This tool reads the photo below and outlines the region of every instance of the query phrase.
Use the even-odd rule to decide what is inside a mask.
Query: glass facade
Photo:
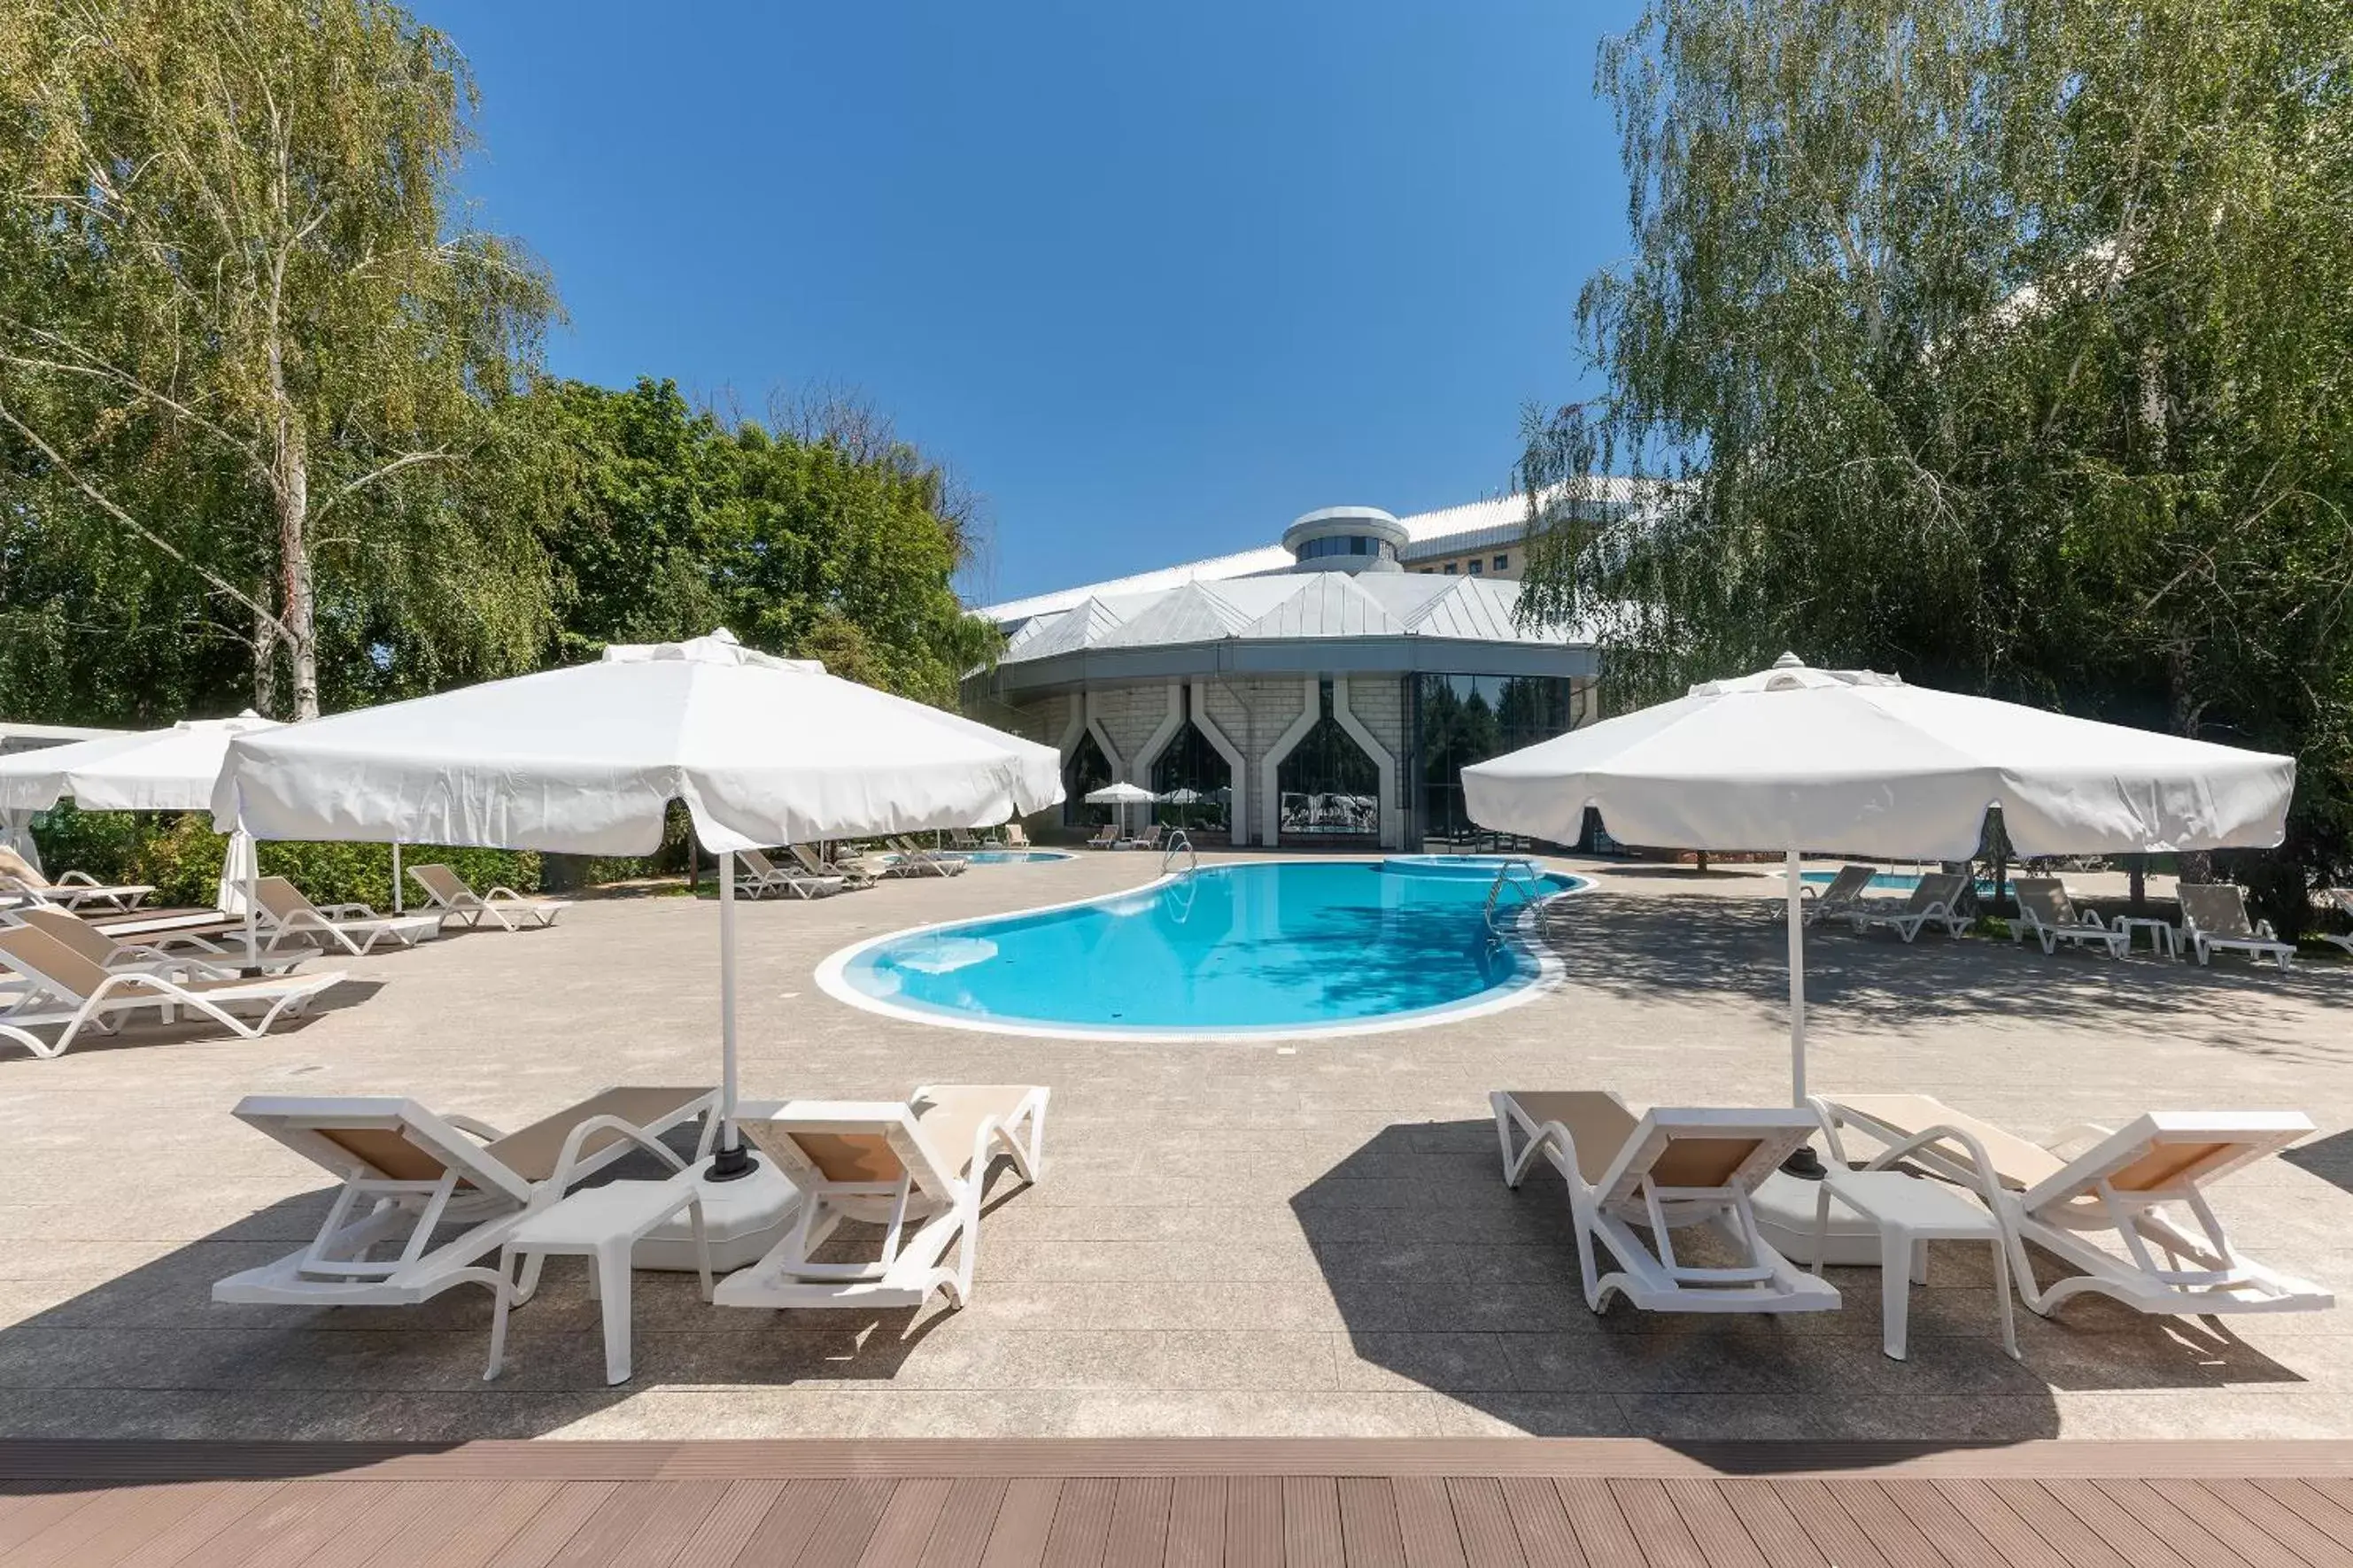
[[[1278,765],[1279,826],[1282,836],[1377,838],[1379,832],[1378,768],[1335,717],[1332,682],[1327,679],[1319,683],[1321,712],[1318,721]]]
[[[1463,807],[1461,773],[1463,767],[1567,731],[1576,721],[1575,682],[1567,677],[1514,677],[1430,674],[1409,678],[1412,704],[1411,725],[1421,831],[1429,838],[1461,838],[1475,831]]]
[[[1083,796],[1113,782],[1113,769],[1091,730],[1084,730],[1063,770],[1064,800],[1063,819],[1066,826],[1097,825],[1112,821],[1115,808],[1108,805],[1088,805]]]
[[[1152,763],[1150,788],[1163,796],[1189,793],[1198,799],[1165,800],[1155,808],[1155,820],[1166,825],[1194,829],[1227,830],[1229,826],[1231,804],[1230,769],[1225,758],[1189,719]]]

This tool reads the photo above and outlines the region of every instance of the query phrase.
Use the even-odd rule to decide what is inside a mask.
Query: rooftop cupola
[[[1351,574],[1398,572],[1398,551],[1409,541],[1407,531],[1394,516],[1377,508],[1348,506],[1324,509],[1301,516],[1287,528],[1281,542],[1294,557],[1293,572],[1338,571]]]

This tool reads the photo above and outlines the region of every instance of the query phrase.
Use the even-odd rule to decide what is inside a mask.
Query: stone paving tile
[[[0,1055],[11,1132],[0,1158],[0,1435],[335,1437],[1103,1435],[1588,1435],[1968,1437],[2353,1435],[2353,1313],[2158,1322],[2101,1300],[2072,1301],[2052,1322],[2020,1311],[2022,1363],[2000,1351],[1987,1248],[1941,1245],[1911,1303],[1912,1358],[1882,1357],[1876,1271],[1832,1269],[1845,1309],[1767,1321],[1585,1310],[1557,1178],[1502,1186],[1485,1093],[1495,1087],[1609,1085],[1636,1102],[1778,1103],[1786,1092],[1781,925],[1770,878],[1610,868],[1564,923],[1558,991],[1473,1023],[1275,1047],[1055,1042],[938,1029],[857,1013],[817,991],[811,968],[841,943],[920,921],[1020,908],[1145,881],[1153,865],[1109,857],[743,910],[743,1053],[747,1093],[871,1098],[928,1081],[1038,1081],[1054,1086],[1046,1181],[1026,1191],[998,1180],[968,1308],[809,1315],[713,1310],[683,1276],[638,1277],[636,1379],[605,1387],[597,1316],[576,1265],[559,1263],[515,1321],[506,1374],[483,1384],[490,1300],[469,1287],[410,1310],[218,1307],[209,1286],[305,1238],[329,1197],[320,1172],[226,1115],[244,1092],[398,1093],[512,1126],[612,1082],[710,1082],[716,1068],[714,910],[683,898],[587,901],[552,933],[467,935],[345,964],[358,979],[309,1027],[248,1043],[143,1035],[47,1063]],[[2151,1107],[2297,1106],[2322,1126],[2313,1144],[2232,1180],[2216,1202],[2249,1252],[2345,1290],[2353,1269],[2353,972],[2319,963],[2292,974],[2042,955],[1997,943],[1861,942],[1833,931],[1809,938],[1814,1083],[1861,1091],[1924,1090],[2031,1135]]]

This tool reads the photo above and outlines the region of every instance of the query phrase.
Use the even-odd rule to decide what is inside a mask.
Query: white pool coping
[[[1576,885],[1521,908],[1504,940],[1535,966],[1535,973],[1455,1003],[1327,1025],[1276,1025],[1199,1029],[1071,1024],[1006,1019],[904,1005],[861,991],[847,979],[848,966],[871,949],[913,935],[941,933],[1135,897],[1174,882],[1187,872],[1170,872],[1131,889],[997,913],[910,926],[857,942],[827,956],[816,968],[815,982],[828,995],[860,1010],[907,1022],[985,1034],[1048,1039],[1160,1044],[1240,1044],[1324,1039],[1398,1032],[1508,1011],[1556,989],[1567,972],[1558,956],[1526,934],[1539,910],[1592,889],[1593,879],[1540,867],[1546,875],[1569,877]],[[1376,867],[1398,857],[1383,855],[1364,858],[1317,856],[1267,857],[1221,863],[1205,871],[1277,864],[1356,864]]]

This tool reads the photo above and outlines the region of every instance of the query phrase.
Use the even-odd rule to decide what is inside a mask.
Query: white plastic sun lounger
[[[22,893],[34,904],[47,904],[71,910],[88,905],[128,910],[136,908],[145,897],[156,890],[153,885],[134,884],[112,885],[100,883],[86,872],[69,869],[52,880],[16,851],[0,845],[0,889]]]
[[[786,893],[804,900],[832,895],[845,889],[848,879],[839,875],[807,874],[795,869],[778,868],[759,850],[748,849],[736,852],[738,892],[757,898],[777,893]]]
[[[2045,954],[2053,953],[2061,940],[2102,947],[2112,959],[2126,956],[2130,931],[2105,924],[2096,911],[2078,912],[2059,879],[2020,877],[2011,883],[2021,913],[2010,928],[2013,943],[2023,942],[2030,934],[2038,940]]]
[[[2324,907],[2334,909],[2348,916],[2353,916],[2353,889],[2323,889],[2321,897]],[[2320,940],[2340,947],[2349,955],[2353,957],[2353,933],[2311,932]]]
[[[2046,1316],[2077,1294],[2105,1294],[2147,1313],[2181,1315],[2318,1310],[2334,1305],[2329,1292],[2256,1263],[2236,1251],[2204,1194],[2208,1184],[2286,1147],[2315,1129],[2311,1120],[2295,1111],[2147,1112],[2117,1130],[2085,1124],[2037,1144],[1922,1095],[1846,1097],[1819,1100],[1835,1158],[1844,1160],[1841,1129],[1862,1130],[1884,1146],[1869,1168],[1905,1163],[1982,1193],[1978,1173],[1991,1172],[2014,1279],[2029,1309]],[[2040,1287],[2023,1246],[2030,1242],[2078,1270],[2045,1289]],[[2186,1211],[2195,1228],[2182,1226],[2165,1210],[2174,1205]]]
[[[1924,929],[1940,925],[1948,935],[1958,935],[1968,928],[1969,917],[1959,912],[1968,879],[1953,873],[1927,873],[1921,877],[1905,901],[1860,900],[1852,905],[1846,917],[1858,935],[1881,926],[1894,931],[1908,945]]]
[[[256,969],[276,973],[295,968],[311,954],[309,951],[272,956],[255,965],[206,939],[183,931],[164,931],[141,942],[120,940],[111,929],[90,923],[81,916],[49,906],[37,906],[0,913],[0,924],[19,923],[45,932],[76,952],[114,973],[148,973],[183,979],[238,978]]]
[[[2296,951],[2294,944],[2279,940],[2269,921],[2251,922],[2242,889],[2232,884],[2183,884],[2176,888],[2183,919],[2183,930],[2200,965],[2209,964],[2215,951],[2239,951],[2257,961],[2271,959],[2284,974],[2288,971]]]
[[[1843,865],[1831,881],[1818,889],[1811,884],[1801,884],[1802,922],[1809,926],[1849,914],[1862,898],[1878,868],[1870,865],[1852,864]]]
[[[445,927],[450,921],[461,921],[470,929],[479,929],[486,919],[505,931],[551,927],[571,905],[570,901],[528,896],[504,886],[493,886],[487,894],[478,894],[449,865],[427,864],[407,867],[408,875],[428,894],[430,911],[438,913]]]
[[[885,841],[900,858],[892,868],[902,874],[910,876],[933,875],[944,877],[962,874],[967,868],[966,861],[942,855],[915,844],[903,836],[893,836]]]
[[[409,948],[441,932],[443,914],[382,916],[369,906],[355,903],[322,907],[314,905],[291,882],[281,877],[262,877],[256,882],[259,915],[269,930],[269,948],[275,950],[308,941],[338,947],[353,956],[363,956],[382,942]]]
[[[873,862],[861,856],[848,856],[828,863],[806,846],[796,844],[785,847],[803,871],[809,877],[838,879],[851,891],[873,887],[890,869],[887,864]]]
[[[53,1059],[69,1048],[86,1029],[109,1034],[121,1016],[153,1008],[168,1023],[180,1009],[201,1015],[244,1038],[259,1038],[282,1016],[299,1016],[311,1000],[343,979],[341,972],[259,977],[174,975],[145,970],[114,971],[37,928],[22,924],[0,929],[0,964],[24,977],[25,990],[0,1017],[0,1037],[22,1045],[37,1057]],[[248,1022],[228,1010],[240,1005],[262,1007],[259,1017]],[[33,1028],[64,1026],[55,1041],[45,1041]]]
[[[1050,1091],[1043,1087],[940,1085],[918,1088],[906,1102],[787,1102],[761,1114],[739,1113],[739,1126],[803,1194],[797,1225],[762,1260],[720,1282],[712,1300],[719,1305],[760,1308],[879,1308],[920,1306],[937,1289],[960,1307],[971,1295],[985,1184],[995,1155],[1006,1153],[1021,1181],[1033,1184],[1042,1174],[1042,1131]],[[883,1226],[878,1256],[868,1261],[818,1261],[816,1255],[845,1217]]]
[[[1567,1186],[1585,1300],[1598,1314],[1619,1294],[1645,1310],[1795,1312],[1837,1309],[1841,1300],[1834,1288],[1793,1265],[1761,1237],[1750,1203],[1751,1192],[1820,1129],[1817,1116],[1805,1109],[1652,1109],[1640,1115],[1608,1091],[1498,1091],[1491,1095],[1507,1184],[1517,1188],[1539,1153],[1559,1171]],[[1740,1260],[1726,1268],[1691,1267],[1677,1260],[1672,1230],[1706,1223],[1736,1249]],[[1595,1242],[1605,1245],[1618,1268],[1599,1272]],[[1632,1227],[1648,1228],[1648,1244]]]
[[[274,1261],[219,1280],[212,1289],[215,1301],[316,1306],[415,1304],[460,1284],[479,1284],[518,1303],[531,1294],[535,1269],[517,1288],[482,1262],[526,1215],[558,1202],[576,1183],[636,1150],[649,1151],[673,1172],[688,1164],[659,1142],[660,1134],[700,1118],[704,1121],[696,1158],[708,1152],[716,1130],[719,1095],[712,1088],[613,1088],[510,1134],[462,1115],[442,1116],[401,1097],[247,1097],[233,1114],[311,1161],[343,1184],[309,1244]],[[464,1228],[437,1244],[435,1232],[453,1225]]]

